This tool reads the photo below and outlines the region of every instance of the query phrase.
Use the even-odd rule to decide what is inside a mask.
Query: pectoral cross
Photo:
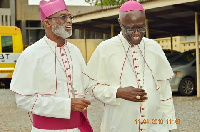
[[[75,98],[75,92],[76,94],[77,90],[75,90],[72,86],[70,91],[72,94],[73,98]]]

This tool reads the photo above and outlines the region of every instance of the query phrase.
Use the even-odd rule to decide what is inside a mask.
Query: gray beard
[[[52,32],[57,36],[61,37],[61,38],[65,39],[71,36],[72,34],[72,30],[68,31],[65,30],[67,23],[65,23],[61,25],[57,24],[54,20],[52,20],[53,24],[52,28]]]

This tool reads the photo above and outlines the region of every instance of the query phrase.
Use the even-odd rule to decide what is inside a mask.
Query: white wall
[[[183,40],[181,41],[196,41],[196,37],[194,36],[183,36],[182,38]],[[199,36],[199,41],[200,39],[200,34]]]

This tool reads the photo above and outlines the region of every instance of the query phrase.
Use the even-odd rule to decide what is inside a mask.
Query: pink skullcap
[[[64,10],[68,10],[66,5],[64,1],[65,0],[52,0],[48,1],[42,0],[40,2],[40,17],[42,22],[46,17],[48,17],[53,14],[60,11]]]
[[[126,12],[136,10],[145,11],[142,5],[138,2],[131,0],[129,1],[128,1],[123,4],[122,5],[120,8],[119,12]]]

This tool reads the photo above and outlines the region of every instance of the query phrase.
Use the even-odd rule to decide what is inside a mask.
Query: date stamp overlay
[[[166,122],[166,124],[180,124],[180,119],[179,119],[171,120],[173,119],[168,119],[165,121],[162,119],[154,119],[148,120],[150,119],[145,119],[139,120],[141,119],[136,119],[135,122],[137,124],[164,124],[162,123]]]

